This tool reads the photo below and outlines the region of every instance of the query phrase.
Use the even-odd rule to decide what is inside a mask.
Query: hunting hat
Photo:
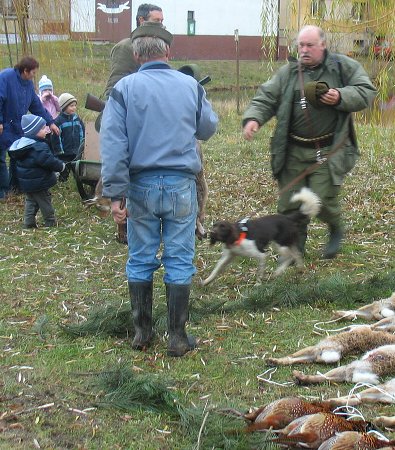
[[[131,39],[132,41],[137,38],[142,37],[157,37],[161,39],[170,46],[173,40],[173,35],[168,31],[165,28],[161,23],[157,22],[144,22],[141,26],[137,27],[131,34]]]
[[[43,75],[39,81],[39,91],[41,92],[45,90],[49,90],[53,91],[53,84],[51,80],[45,75]]]
[[[46,126],[46,121],[41,117],[31,114],[26,114],[28,115],[23,115],[21,121],[21,126],[25,137],[29,137],[31,138],[35,137],[40,130],[45,126]]]
[[[64,111],[71,103],[76,102],[77,104],[77,99],[72,95],[69,93],[64,93],[60,95],[58,101],[59,101],[59,105],[62,111]]]
[[[307,100],[313,107],[318,108],[324,105],[322,103],[320,100],[320,96],[328,92],[329,88],[328,83],[321,81],[314,81],[306,83],[304,87],[305,91],[305,96]]]

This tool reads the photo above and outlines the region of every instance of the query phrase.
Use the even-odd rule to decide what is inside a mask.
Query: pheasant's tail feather
[[[299,443],[301,443],[306,444],[315,442],[317,440],[317,436],[315,433],[311,432],[305,432],[303,433],[296,433],[291,435],[278,437],[271,440],[269,441],[274,442],[280,444],[295,445]]]

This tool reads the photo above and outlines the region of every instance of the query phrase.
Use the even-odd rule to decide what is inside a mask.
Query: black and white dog
[[[202,281],[202,285],[207,285],[215,279],[236,256],[252,257],[257,259],[259,263],[257,274],[257,281],[261,282],[264,271],[266,254],[265,250],[270,242],[275,242],[281,257],[281,263],[274,273],[274,276],[280,276],[293,262],[298,267],[303,267],[303,259],[298,247],[299,234],[298,229],[298,222],[316,216],[319,212],[321,204],[319,197],[309,189],[304,187],[300,192],[294,194],[291,198],[292,202],[301,202],[300,210],[288,215],[276,214],[254,219],[245,219],[239,222],[233,223],[226,221],[220,221],[215,223],[210,234],[210,244],[212,245],[218,242],[223,242],[223,254],[209,277]]]

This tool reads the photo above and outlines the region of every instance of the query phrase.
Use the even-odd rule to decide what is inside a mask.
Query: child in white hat
[[[53,92],[53,84],[51,80],[44,74],[39,81],[39,97],[43,105],[48,111],[55,120],[61,110],[60,105],[59,107],[58,97],[55,96]]]
[[[81,153],[85,137],[85,127],[83,122],[77,113],[77,100],[71,93],[62,93],[59,97],[59,103],[61,110],[61,112],[55,120],[55,123],[58,127],[60,131],[60,135],[58,136],[54,134],[51,135],[51,143],[52,149],[55,155],[65,162],[69,162],[75,160]],[[69,173],[68,169],[62,173],[58,180],[62,182],[67,180]]]

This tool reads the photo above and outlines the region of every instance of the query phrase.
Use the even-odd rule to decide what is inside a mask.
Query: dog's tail
[[[312,191],[308,187],[303,187],[300,191],[294,194],[291,198],[291,202],[295,202],[299,201],[302,203],[299,210],[303,215],[311,218],[316,216],[319,213],[321,205],[321,201],[319,197]]]

